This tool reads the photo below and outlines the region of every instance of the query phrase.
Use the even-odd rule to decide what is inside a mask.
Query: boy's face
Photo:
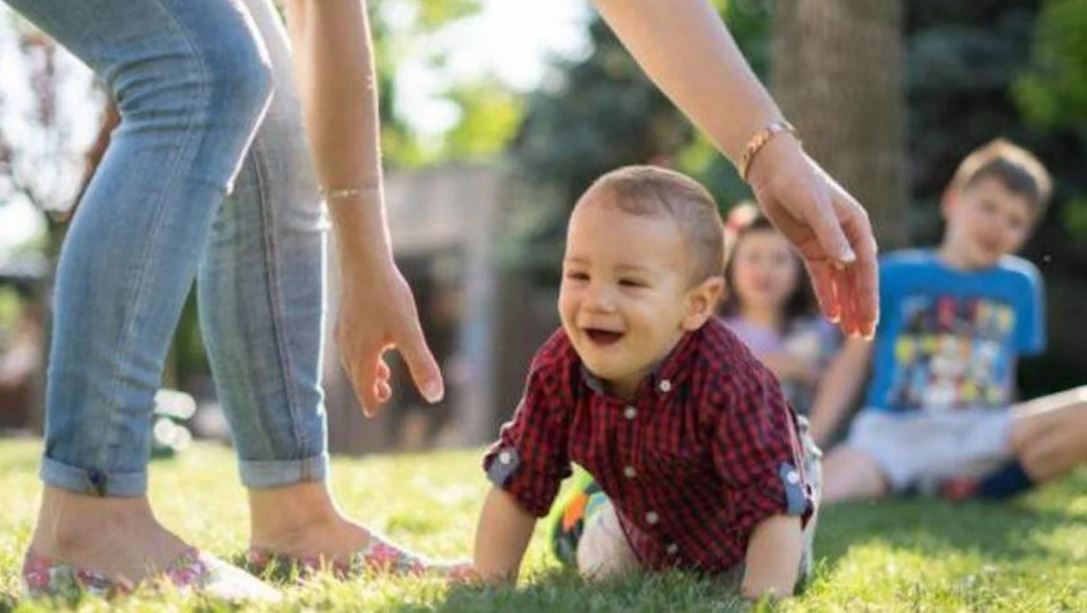
[[[610,204],[584,199],[576,208],[570,220],[558,306],[564,330],[586,367],[596,376],[607,381],[622,395],[631,395],[641,379],[674,347],[685,331],[699,328],[712,313],[713,303],[721,289],[721,278],[712,278],[692,288],[687,270],[687,251],[677,222],[666,214],[648,217],[629,214]]]
[[[970,268],[986,268],[995,265],[1002,256],[1018,251],[1030,234],[1033,222],[1033,210],[1027,198],[1015,192],[1008,190],[1000,179],[995,177],[986,177],[965,188],[949,193],[944,202],[944,215],[947,222],[947,232],[944,245],[960,262]]]

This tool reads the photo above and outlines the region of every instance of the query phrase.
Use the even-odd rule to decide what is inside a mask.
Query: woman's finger
[[[420,392],[427,401],[433,403],[439,402],[444,395],[444,384],[438,364],[427,344],[417,318],[413,316],[407,323],[401,324],[404,329],[399,335],[393,335],[397,340],[397,347],[404,358],[415,384]]]
[[[366,417],[372,417],[376,415],[380,402],[376,390],[376,381],[377,365],[380,360],[380,351],[376,349],[364,350],[362,357],[352,366],[352,370],[348,371],[351,376],[351,381],[363,412]]]
[[[857,255],[857,260],[852,267],[853,283],[851,290],[852,295],[851,300],[854,304],[857,334],[870,338],[874,333],[879,317],[878,262],[878,249],[867,214],[861,207],[850,200],[844,203],[843,220],[843,227]]]
[[[387,402],[391,398],[392,392],[391,388],[387,380],[379,380],[375,383],[375,395],[379,403]]]
[[[820,309],[830,322],[838,323],[840,317],[840,309],[835,298],[833,272],[831,267],[824,261],[817,261],[805,260],[805,264],[812,282],[812,286]]]
[[[828,190],[819,190],[806,194],[810,201],[807,205],[801,208],[804,212],[800,217],[809,227],[823,251],[830,260],[840,264],[849,264],[856,260],[856,256],[844,232],[837,212]],[[822,179],[831,184],[827,186],[832,190],[836,187],[827,176],[821,175]]]

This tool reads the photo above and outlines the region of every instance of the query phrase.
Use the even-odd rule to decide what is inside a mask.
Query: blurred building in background
[[[335,257],[330,257],[329,320],[325,367],[326,401],[329,417],[330,446],[333,452],[358,453],[382,450],[414,451],[440,446],[478,444],[493,438],[498,424],[513,410],[532,352],[557,322],[552,298],[502,266],[503,227],[525,192],[498,166],[479,164],[452,164],[411,171],[392,172],[386,177],[386,202],[396,261],[412,287],[427,340],[445,376],[446,394],[442,402],[429,406],[415,389],[403,361],[393,351],[385,355],[394,373],[394,396],[375,419],[364,418],[349,382],[344,376],[332,335],[337,303]]]

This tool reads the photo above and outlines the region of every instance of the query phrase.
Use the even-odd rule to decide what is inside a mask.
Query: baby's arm
[[[511,495],[499,488],[493,487],[489,492],[480,515],[475,539],[474,560],[475,571],[484,582],[494,584],[515,580],[526,549],[536,523],[537,518],[522,508]]]
[[[766,595],[781,597],[792,596],[797,581],[803,548],[803,538],[800,518],[796,516],[782,515],[774,515],[764,520],[758,524],[750,539],[746,554],[746,566],[740,593],[746,598],[756,600]]]

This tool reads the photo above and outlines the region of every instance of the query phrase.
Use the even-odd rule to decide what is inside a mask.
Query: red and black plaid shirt
[[[532,362],[524,397],[511,421],[502,427],[500,437],[483,460],[490,481],[511,494],[524,509],[540,517],[547,514],[562,480],[571,474],[571,460],[589,471],[612,502],[632,548],[646,568],[682,567],[710,573],[726,572],[744,559],[750,535],[761,521],[778,514],[801,515],[805,523],[812,512],[812,492],[803,472],[803,451],[798,439],[794,413],[784,399],[777,380],[719,320],[713,319],[697,331],[688,333],[656,370],[642,381],[631,403],[608,394],[585,368],[562,329],[547,341]]]

